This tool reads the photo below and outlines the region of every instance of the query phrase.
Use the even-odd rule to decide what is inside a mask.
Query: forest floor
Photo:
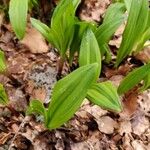
[[[57,52],[43,38],[39,32],[32,28],[30,24],[28,26],[26,35],[24,39],[20,41],[17,40],[10,25],[3,20],[3,15],[0,13],[0,47],[4,52],[7,60],[8,70],[8,75],[0,75],[0,82],[5,86],[10,102],[9,107],[0,106],[0,150],[150,150],[150,92],[148,90],[141,94],[137,93],[135,88],[122,97],[120,97],[123,105],[123,112],[117,113],[101,109],[100,107],[92,104],[86,99],[84,101],[81,107],[71,120],[59,129],[50,131],[45,128],[43,124],[43,118],[37,115],[29,116],[25,116],[25,111],[31,99],[38,99],[47,105],[53,87],[57,80],[57,76],[56,68],[58,56]],[[134,68],[142,65],[143,59],[150,59],[150,48],[147,48],[135,58],[134,57],[130,57],[120,65],[118,69],[113,68],[112,64],[103,64],[102,73],[100,80],[110,80],[117,86],[126,74]],[[106,9],[110,5],[110,0],[85,0],[79,12],[79,17],[83,20],[101,22]],[[124,25],[122,25],[117,31],[109,44],[111,49],[114,54],[120,43]],[[63,69],[62,75],[64,76],[70,72],[67,62]],[[113,56],[115,60],[115,55],[113,55]]]

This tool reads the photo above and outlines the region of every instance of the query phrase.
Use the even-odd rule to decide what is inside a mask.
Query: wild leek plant
[[[146,41],[149,40],[150,36],[150,13],[149,4],[148,0],[134,0],[128,1],[130,0],[125,0],[125,1],[128,11],[129,14],[126,26],[124,31],[123,34],[122,42],[117,55],[116,66],[117,67],[126,56],[132,53],[132,52],[137,53],[143,48]]]
[[[119,98],[117,94],[117,90],[110,82],[98,83],[97,82],[98,79],[101,71],[101,57],[99,47],[95,36],[91,29],[87,29],[84,34],[81,43],[79,61],[80,67],[76,70],[71,73],[64,78],[58,81],[54,87],[54,89],[52,95],[51,101],[48,108],[45,108],[41,102],[37,100],[35,100],[31,101],[30,105],[27,111],[27,114],[37,113],[43,115],[44,117],[45,126],[49,129],[54,129],[59,127],[69,120],[79,108],[85,98],[86,97],[94,103],[103,107],[104,108],[116,111],[121,111],[121,104]],[[100,90],[104,88],[105,92],[104,92]]]
[[[42,23],[38,20],[32,18],[31,21],[32,25],[38,30],[39,30],[46,39],[49,42],[57,49],[60,55],[60,59],[58,63],[58,74],[61,74],[63,64],[66,58],[66,52],[70,47],[73,38],[75,27],[75,12],[77,7],[80,2],[80,0],[67,0],[69,1],[62,0],[55,9],[51,19],[51,23],[50,27]]]
[[[118,88],[118,92],[120,95],[125,93],[131,89],[136,85],[142,81],[143,79],[144,83],[141,89],[142,91],[148,89],[150,86],[150,63],[148,64],[147,64],[143,66],[136,69],[135,69],[126,76],[122,81]]]
[[[38,4],[38,0],[10,0],[9,5],[9,16],[11,24],[16,35],[18,39],[22,39],[23,38],[25,34],[27,21],[27,17],[28,9]]]

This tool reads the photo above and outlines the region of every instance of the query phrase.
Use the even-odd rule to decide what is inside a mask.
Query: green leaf
[[[0,82],[0,104],[7,105],[9,100],[8,99],[7,95],[4,88],[2,84]]]
[[[144,80],[144,84],[141,88],[141,89],[139,90],[144,91],[150,88],[150,70],[148,74],[143,80]]]
[[[72,1],[66,1],[62,0],[58,5],[55,10],[52,17],[51,21],[51,25],[50,30],[47,26],[40,22],[34,19],[31,19],[32,24],[37,28],[50,43],[55,47],[56,47],[62,57],[65,58],[65,54],[66,52],[69,48],[71,44],[73,38],[74,32],[74,31],[75,11],[74,13],[75,9],[74,7],[77,7],[77,3],[76,6],[74,6]]]
[[[94,34],[91,30],[92,29],[87,29],[84,34],[82,40],[80,50],[79,61],[79,65],[82,66],[94,63],[97,63],[99,66],[97,72],[97,78],[99,77],[101,70],[101,56],[100,51],[96,38]]]
[[[27,18],[28,4],[28,0],[10,0],[9,9],[9,15],[10,21],[12,25],[13,29],[15,32],[18,39],[22,39],[24,37],[26,26]]]
[[[148,65],[145,65],[136,69],[135,69],[131,72],[123,79],[118,88],[118,92],[120,95],[125,93],[131,89],[142,80],[147,76],[150,71],[150,64],[146,64]]]
[[[118,52],[117,56],[116,67],[118,66],[123,59],[133,51],[134,51],[136,43],[141,38],[147,27],[147,25],[149,14],[149,5],[147,0],[132,0],[131,6],[128,19],[127,22],[127,24],[124,31],[122,40],[121,45]]]
[[[126,6],[128,12],[130,12],[130,8],[131,6],[132,0],[124,0],[124,2]]]
[[[31,101],[30,102],[29,108],[28,106],[26,113],[28,114],[26,115],[28,115],[36,113],[40,115],[44,116],[45,125],[47,122],[47,114],[46,109],[43,104],[43,103],[38,100],[33,100]]]
[[[56,17],[53,18],[51,22],[51,29],[56,32],[55,33],[57,37],[57,39],[56,39],[59,46],[59,48],[58,49],[62,57],[63,56],[64,56],[67,50],[70,46],[73,38],[74,32],[74,11],[72,2],[67,5],[62,5],[60,10],[62,11],[57,12],[57,13]],[[55,15],[55,12],[54,13]]]
[[[50,32],[50,28],[45,24],[38,20],[33,18],[30,18],[30,20],[33,26],[45,37],[47,41],[51,41],[53,39],[50,39],[49,32]]]
[[[104,19],[103,24],[100,26],[98,28],[95,32],[95,35],[97,39],[99,46],[101,46],[106,43],[108,43],[108,42],[112,36],[119,26],[123,23],[124,19],[125,5],[122,3],[117,3],[110,5],[111,6],[107,9]]]
[[[146,42],[147,41],[150,39],[150,27],[148,28],[147,29],[143,34],[137,43],[136,47],[135,45],[136,49],[135,47],[135,53],[138,53],[144,46],[144,45]]]
[[[0,51],[0,71],[1,73],[6,71],[7,68],[6,63],[4,52],[1,50]]]
[[[93,84],[93,86],[88,90],[87,97],[90,101],[97,105],[101,106],[103,108],[116,111],[118,112],[122,110],[121,103],[119,97],[117,93],[117,91],[116,87],[113,86],[111,82],[107,81],[107,82]]]
[[[55,86],[53,91],[52,98],[51,102],[49,106],[48,111],[49,120],[47,126],[49,129],[53,129],[59,127],[71,118],[78,109],[86,96],[88,88],[90,88],[92,83],[95,81],[98,64],[96,63],[93,64],[84,66],[79,68],[64,78],[58,81]]]
[[[72,61],[74,54],[76,51],[79,51],[82,38],[85,31],[89,28],[93,31],[97,30],[96,29],[96,26],[93,24],[88,22],[82,21],[82,22],[77,20],[75,24],[75,29],[73,39],[70,46],[70,62]]]

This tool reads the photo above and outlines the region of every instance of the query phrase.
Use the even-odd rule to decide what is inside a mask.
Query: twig
[[[12,140],[8,149],[8,150],[12,150],[11,149],[13,145],[13,141],[14,142],[21,128],[25,123],[28,119],[29,121],[28,117],[30,116],[26,116],[22,121],[20,125],[19,126],[19,127]]]

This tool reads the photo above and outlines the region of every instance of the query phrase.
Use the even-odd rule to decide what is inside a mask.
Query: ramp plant
[[[150,17],[149,2],[146,0],[133,0],[129,2],[130,1],[126,0],[125,1],[127,5],[129,15],[125,29],[123,35],[121,45],[120,47],[117,55],[116,66],[117,67],[126,56],[132,53],[132,52],[137,53],[143,48],[146,41],[149,40],[150,36]]]
[[[97,83],[101,70],[101,57],[99,48],[98,43],[94,34],[91,29],[88,29],[84,32],[83,37],[81,43],[79,59],[79,63],[80,67],[76,70],[71,73],[64,78],[58,81],[54,87],[54,88],[50,104],[49,104],[48,108],[45,108],[41,102],[37,100],[35,100],[31,101],[30,105],[27,111],[27,114],[36,113],[43,115],[44,117],[45,126],[49,129],[54,129],[59,127],[69,120],[79,108],[85,98],[86,97],[94,103],[108,109],[115,111],[121,111],[121,103],[118,96],[116,88],[112,86],[111,82]],[[105,88],[105,92],[104,92],[100,90],[104,88]]]
[[[18,39],[22,39],[24,37],[26,28],[27,20],[27,15],[29,8],[33,7],[33,6],[38,4],[38,0],[10,0],[9,5],[9,15],[10,21],[12,25],[14,31]]]

